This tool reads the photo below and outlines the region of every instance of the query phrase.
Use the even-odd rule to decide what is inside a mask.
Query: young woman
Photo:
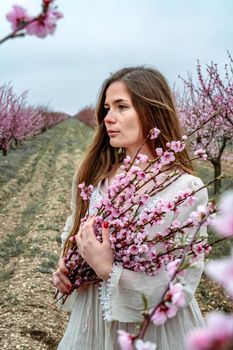
[[[168,277],[163,269],[156,276],[152,277],[142,272],[136,272],[122,268],[121,264],[115,264],[113,260],[113,253],[108,239],[110,222],[102,227],[103,243],[98,242],[93,231],[94,217],[90,218],[80,229],[80,221],[87,211],[87,204],[83,203],[77,185],[84,181],[86,185],[92,184],[95,188],[92,194],[89,209],[90,214],[96,214],[95,205],[105,196],[107,188],[117,174],[122,172],[120,166],[124,158],[128,155],[133,157],[151,129],[157,127],[161,132],[156,140],[149,139],[140,152],[147,155],[151,160],[156,158],[155,147],[164,147],[168,141],[181,139],[182,132],[170,89],[163,75],[155,69],[140,66],[121,69],[113,74],[104,82],[97,105],[96,112],[98,124],[96,134],[92,144],[88,150],[73,182],[71,203],[72,215],[68,217],[62,237],[65,254],[69,248],[69,237],[74,236],[82,256],[89,264],[103,281],[98,285],[90,285],[72,293],[68,298],[65,304],[72,312],[67,329],[58,347],[59,350],[114,350],[119,349],[117,338],[117,330],[121,329],[134,334],[138,334],[138,325],[143,319],[141,312],[143,308],[142,293],[147,297],[150,308],[158,303],[168,283]],[[146,333],[145,339],[156,343],[159,350],[184,350],[183,342],[185,334],[196,327],[203,326],[203,319],[194,296],[195,291],[199,283],[203,269],[203,260],[199,259],[195,267],[190,270],[185,278],[185,290],[186,304],[175,317],[170,319],[162,326],[155,326],[152,322]],[[193,169],[186,149],[176,155],[181,164],[178,169],[181,174],[178,179],[160,193],[160,198],[173,199],[178,192],[187,188],[197,189],[203,185],[202,181],[193,175]],[[67,276],[68,272],[62,259],[60,259],[58,268],[53,275],[54,286],[63,294],[71,294],[71,284]],[[207,203],[207,192],[204,188],[196,194],[198,201],[191,207],[184,207],[178,218],[180,222],[184,222],[192,211],[199,205]],[[156,205],[156,196],[150,201],[150,205]],[[206,228],[202,228],[202,234],[206,236]],[[138,164],[143,169],[146,164]]]

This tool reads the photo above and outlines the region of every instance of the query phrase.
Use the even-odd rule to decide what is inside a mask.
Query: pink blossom
[[[156,139],[158,136],[160,132],[160,130],[156,128],[152,129],[150,131],[150,139]]]
[[[121,350],[133,350],[133,335],[130,334],[122,330],[119,330],[117,331],[118,335],[118,342],[120,346]]]
[[[208,208],[206,206],[202,205],[198,206],[196,211],[195,211],[190,214],[190,218],[194,220],[195,221],[197,222],[195,223],[199,223],[203,221],[204,221],[207,216],[207,214]]]
[[[175,316],[177,313],[179,307],[183,307],[185,304],[185,295],[183,289],[183,287],[181,283],[175,283],[177,284],[170,283],[168,292],[166,294],[163,303],[157,309],[151,319],[157,325],[161,325],[165,323],[167,319],[167,318],[171,318]]]
[[[130,164],[131,162],[131,157],[130,156],[126,156],[124,159],[124,164]]]
[[[22,7],[17,5],[13,5],[13,9],[6,15],[7,20],[10,22],[11,22],[11,26],[14,31],[26,22],[30,21],[31,19],[27,13],[27,10]]]
[[[158,156],[161,156],[163,153],[163,149],[161,148],[156,148],[155,150]]]
[[[133,255],[137,255],[138,253],[138,247],[135,245],[133,244],[129,247],[128,252],[129,254]]]
[[[85,182],[83,182],[79,184],[78,187],[81,189],[85,188]]]
[[[226,237],[233,236],[233,191],[229,191],[223,194],[221,198],[219,204],[219,212],[216,216],[212,221],[212,224],[219,234]]]
[[[233,298],[233,252],[232,250],[232,255],[229,257],[224,259],[218,260],[213,261],[208,263],[205,268],[206,273],[212,278],[221,284],[225,289],[228,294]]]
[[[205,243],[196,243],[198,244],[193,244],[192,247],[192,253],[193,251],[195,255],[200,256],[200,254],[204,253],[206,251],[205,248]]]
[[[142,170],[141,170],[137,172],[137,177],[138,179],[146,181],[148,178],[148,174],[147,174]]]
[[[94,186],[92,185],[88,185],[90,186],[85,187],[85,183],[83,182],[77,186],[80,188],[81,192],[80,194],[83,200],[86,201],[90,199],[91,195],[92,194],[94,190]]]
[[[157,173],[161,170],[162,166],[162,164],[160,163],[154,163],[152,169],[151,167],[151,171],[154,173]],[[156,183],[159,183],[159,180],[156,180]]]
[[[176,219],[172,221],[171,229],[172,228],[176,228],[180,227],[181,224],[179,220]]]
[[[172,304],[173,304],[179,307],[183,307],[185,304],[185,298],[184,289],[181,283],[175,283],[177,284],[170,283],[170,285],[168,295],[166,298],[169,298],[169,294],[170,292],[171,300]]]
[[[134,166],[134,165],[130,168],[129,173],[133,174],[137,174],[136,173],[141,171],[141,168],[137,166]]]
[[[180,263],[180,259],[175,259],[175,260],[171,262],[167,265],[167,269],[169,276],[173,276],[174,273],[177,269]]]
[[[177,195],[177,197],[176,195],[177,200],[183,200],[187,198],[191,195],[192,191],[190,189],[186,189],[182,191],[179,191]]]
[[[82,279],[78,277],[76,280],[74,285],[77,287],[81,285],[82,281]]]
[[[149,249],[148,245],[146,244],[141,244],[143,245],[139,246],[139,253],[147,253]]]
[[[183,151],[185,147],[185,143],[180,141],[172,141],[170,144],[171,151],[172,149],[175,153]]]
[[[232,315],[225,315],[219,312],[212,312],[207,315],[207,328],[198,329],[189,333],[186,339],[186,350],[210,350],[229,349],[233,349],[233,319]]]
[[[193,196],[189,196],[185,201],[183,204],[183,206],[192,206],[197,202],[197,198]]]
[[[136,156],[135,163],[136,164],[143,163],[147,163],[149,159],[149,157],[147,155],[143,154],[139,154]]]
[[[176,314],[178,310],[176,306],[172,305],[168,306],[164,305],[160,305],[162,306],[158,307],[151,319],[154,324],[159,326],[164,324],[168,318],[173,318]]]
[[[135,343],[135,346],[137,350],[155,350],[157,348],[156,344],[154,344],[148,341],[145,342],[141,339],[137,339]]]
[[[140,205],[144,205],[147,204],[150,199],[150,196],[148,194],[144,193],[143,193],[138,196],[138,200],[140,204]]]
[[[39,16],[39,18],[35,21],[30,24],[26,27],[27,34],[31,35],[35,35],[41,38],[43,38],[50,34],[52,35],[54,32],[56,28],[56,22],[57,20],[62,18],[63,14],[60,12],[52,8],[48,8],[46,12]]]
[[[205,254],[207,254],[207,255],[211,252],[212,248],[211,246],[207,245],[205,247]]]
[[[174,208],[174,202],[166,200],[162,200],[164,201],[161,203],[161,210],[165,212],[169,212],[173,210]]]
[[[194,155],[198,156],[203,159],[206,160],[207,160],[207,155],[205,151],[201,148],[199,149],[198,149],[194,151]]]
[[[161,157],[160,160],[163,165],[166,165],[174,161],[175,161],[175,157],[173,152],[165,151]]]

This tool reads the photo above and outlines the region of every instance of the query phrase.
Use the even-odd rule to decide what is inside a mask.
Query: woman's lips
[[[114,136],[118,134],[120,132],[118,131],[108,131],[109,136]]]

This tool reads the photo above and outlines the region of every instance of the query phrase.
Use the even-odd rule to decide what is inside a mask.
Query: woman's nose
[[[116,116],[114,112],[115,111],[109,110],[107,113],[106,117],[105,115],[104,121],[107,123],[115,123],[116,121]]]

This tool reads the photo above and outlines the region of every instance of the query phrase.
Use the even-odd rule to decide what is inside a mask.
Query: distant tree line
[[[67,119],[70,116],[66,113],[49,111],[46,107],[38,107],[27,105],[27,90],[20,95],[17,95],[13,90],[13,86],[10,84],[5,84],[0,87],[0,149],[5,157],[10,146],[16,146],[28,136],[37,134],[42,132],[58,123]]]

